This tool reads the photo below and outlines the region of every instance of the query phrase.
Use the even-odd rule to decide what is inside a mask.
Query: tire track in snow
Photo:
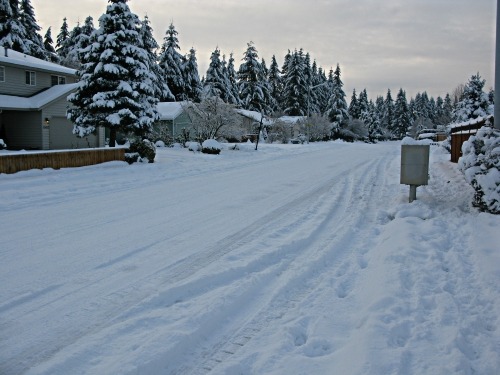
[[[78,326],[59,325],[59,339],[55,345],[45,345],[34,340],[32,345],[43,345],[36,349],[36,355],[32,346],[12,356],[10,364],[16,369],[23,371],[26,367],[50,357],[59,350],[77,341],[84,336],[97,332],[119,320],[116,316],[116,311],[126,311],[150,296],[158,286],[181,284],[201,270],[231,252],[249,244],[262,233],[271,233],[270,228],[283,226],[283,222],[287,223],[288,230],[292,231],[315,214],[314,210],[322,204],[316,200],[320,197],[333,192],[335,197],[340,201],[342,190],[331,189],[338,183],[336,175],[333,179],[325,180],[320,186],[308,191],[303,192],[255,222],[244,230],[238,232],[228,236],[213,246],[207,251],[184,259],[173,265],[158,268],[155,272],[136,279],[131,283],[116,289],[112,293],[93,298],[91,305],[85,307],[85,310],[72,312],[72,316],[64,316],[65,320],[70,321],[77,315]],[[106,267],[102,267],[92,283],[83,283],[81,287],[74,289],[69,294],[65,289],[58,293],[45,297],[43,306],[35,306],[50,311],[50,305],[57,301],[58,304],[70,303],[74,299],[85,299],[85,293],[89,286],[105,283],[110,286],[118,284],[123,281],[123,276],[115,273],[106,275]],[[10,306],[3,306],[8,309],[15,308],[28,313],[32,312],[30,301],[36,297],[36,293],[31,296]],[[187,286],[192,286],[195,290],[208,280],[202,278]],[[361,164],[345,166],[345,170],[360,168]],[[277,256],[274,261],[280,268],[281,257]],[[108,266],[115,266],[117,262],[110,262]],[[23,305],[28,302],[27,310]],[[99,316],[92,315],[99,311]],[[228,279],[222,278],[222,283]],[[235,274],[235,279],[240,276]]]
[[[195,365],[184,365],[173,372],[179,374],[203,374],[211,371],[240,350],[252,339],[263,332],[269,324],[274,324],[285,316],[289,310],[306,298],[322,278],[331,277],[332,272],[336,274],[338,279],[335,289],[339,299],[345,299],[352,289],[359,272],[369,265],[363,256],[369,249],[369,236],[373,235],[370,228],[360,228],[361,223],[377,221],[376,211],[368,207],[379,204],[385,193],[377,184],[393,155],[387,155],[386,157],[373,161],[359,169],[355,175],[349,174],[343,183],[342,192],[323,201],[322,205],[327,206],[330,211],[309,237],[303,241],[305,248],[299,248],[293,243],[288,244],[289,250],[293,251],[293,256],[282,269],[282,273],[274,280],[266,279],[258,286],[272,291],[264,294],[273,296],[268,301],[258,301],[258,311],[247,301],[248,309],[239,306],[239,310],[252,312],[238,318],[225,332],[217,334],[222,340],[211,343],[211,349],[206,347],[197,349],[198,358],[189,357],[189,362]],[[373,214],[371,218],[364,217],[365,211]],[[187,345],[197,341],[190,336]],[[338,231],[330,231],[329,227],[339,227]],[[239,298],[236,303],[242,303],[245,298]],[[181,343],[181,351],[187,349]]]

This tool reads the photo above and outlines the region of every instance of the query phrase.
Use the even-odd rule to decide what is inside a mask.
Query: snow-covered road
[[[499,300],[498,217],[475,212],[470,206],[472,190],[440,151],[433,150],[430,186],[418,188],[418,201],[408,205],[408,188],[399,184],[399,144],[392,142],[374,145],[334,143],[302,145],[262,145],[258,152],[225,150],[220,156],[197,155],[182,149],[160,149],[156,164],[131,166],[117,162],[86,168],[21,172],[14,175],[0,175],[0,373],[11,374],[257,374],[324,373],[377,374],[471,373],[492,374],[500,367]]]

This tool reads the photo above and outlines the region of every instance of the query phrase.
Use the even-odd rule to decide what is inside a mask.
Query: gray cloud
[[[182,51],[186,53],[192,45],[197,51],[200,73],[205,74],[211,52],[218,46],[227,56],[233,51],[237,64],[241,58],[248,42],[253,41],[261,56],[269,62],[274,53],[280,65],[288,49],[304,48],[326,71],[340,62],[347,96],[355,87],[358,91],[366,88],[370,97],[385,95],[389,87],[394,93],[401,87],[407,91],[408,96],[413,96],[419,91],[427,90],[433,96],[446,94],[478,72],[487,80],[487,88],[493,85],[495,0],[386,0],[382,1],[366,0],[276,0],[271,2],[266,0],[243,1],[239,0],[132,0],[128,3],[133,12],[142,17],[147,14],[155,31],[155,36],[160,44],[169,24],[173,21],[178,32]],[[40,24],[44,28],[52,25],[54,38],[58,33],[63,17],[67,16],[72,28],[77,20],[83,21],[90,14],[96,21],[105,10],[107,2],[103,0],[82,0],[65,5],[56,0],[31,0]]]

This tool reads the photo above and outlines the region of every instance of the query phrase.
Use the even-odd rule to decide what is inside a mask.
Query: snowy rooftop
[[[78,87],[78,83],[72,83],[74,84],[56,85],[38,94],[28,98],[8,95],[0,95],[0,109],[7,110],[37,110],[56,99],[68,94]]]
[[[7,56],[5,56],[5,47],[0,47],[0,64],[4,63],[18,65],[25,67],[30,67],[34,69],[45,70],[47,71],[75,75],[77,70],[69,68],[50,62],[39,59],[10,49],[7,50]]]
[[[281,121],[290,124],[295,124],[300,121],[306,118],[307,117],[301,116],[282,116],[278,119]]]
[[[452,129],[464,126],[473,125],[483,122],[483,121],[487,121],[493,118],[493,115],[488,115],[490,116],[483,117],[479,117],[475,119],[471,119],[465,122],[451,124],[449,125],[449,129]]]
[[[183,108],[189,103],[187,102],[161,102],[157,104],[157,109],[160,115],[160,120],[173,120],[179,116],[183,111]]]
[[[253,111],[241,109],[238,109],[235,111],[245,117],[249,118],[255,121],[260,123],[262,115],[262,114],[256,111]],[[263,123],[265,125],[271,125],[275,122],[274,121],[264,116]]]

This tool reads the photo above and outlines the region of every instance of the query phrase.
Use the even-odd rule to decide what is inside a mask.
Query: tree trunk
[[[110,127],[110,132],[109,147],[115,147],[116,143],[116,128],[112,127],[111,129]]]

